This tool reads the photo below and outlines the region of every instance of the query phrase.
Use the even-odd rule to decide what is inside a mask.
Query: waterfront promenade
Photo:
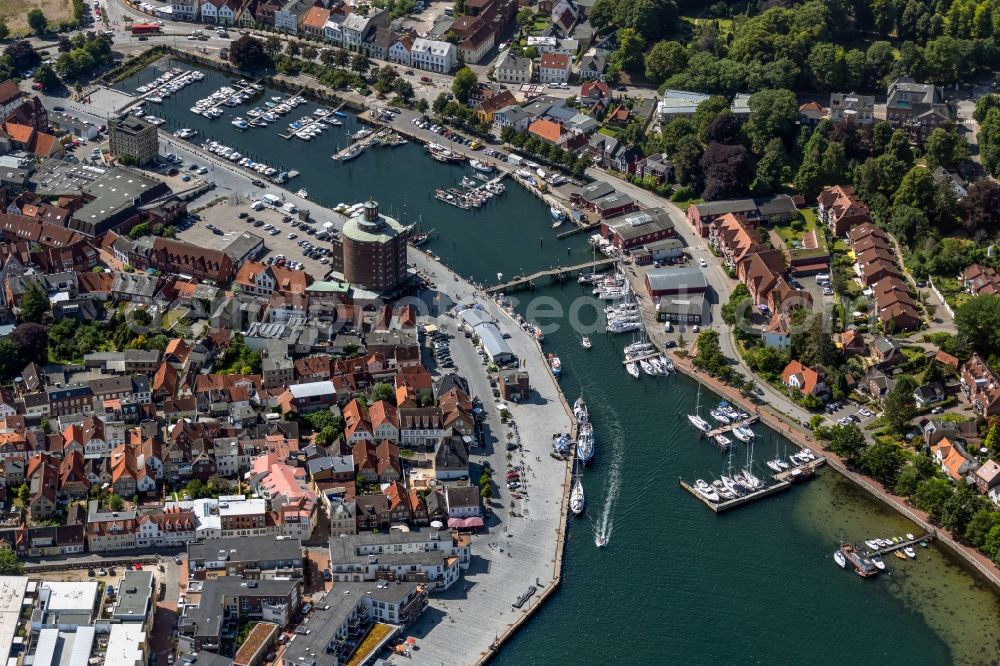
[[[516,502],[514,511],[504,481],[506,467],[505,426],[500,425],[499,413],[483,364],[470,340],[457,331],[459,321],[445,316],[432,317],[433,322],[455,336],[450,344],[457,371],[469,381],[471,393],[481,399],[493,441],[483,457],[481,449],[471,451],[473,464],[488,460],[494,469],[497,492],[491,503],[500,522],[472,540],[472,564],[452,590],[431,596],[428,608],[407,634],[417,637],[419,649],[412,652],[412,660],[393,656],[394,663],[471,664],[487,661],[493,654],[491,647],[509,637],[516,629],[558,585],[565,537],[570,464],[550,457],[552,433],[570,431],[572,424],[569,410],[534,338],[519,328],[499,306],[466,281],[455,277],[447,267],[419,251],[410,251],[409,259],[419,270],[434,275],[441,298],[442,313],[454,303],[483,303],[488,313],[497,319],[502,331],[511,335],[507,341],[529,375],[533,394],[528,401],[508,405],[524,449],[515,453],[512,462],[532,468],[525,475],[529,500]],[[522,609],[514,609],[511,604],[532,585],[539,588]]]

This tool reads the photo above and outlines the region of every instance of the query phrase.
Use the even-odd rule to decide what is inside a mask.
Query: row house
[[[785,270],[785,264],[784,255],[778,250],[764,250],[751,253],[745,257],[737,264],[736,271],[737,279],[747,286],[755,306],[768,305],[772,290],[777,286]]]
[[[196,532],[197,520],[193,511],[174,506],[165,508],[160,512],[141,515],[137,520],[136,547],[141,548],[158,547],[180,547],[192,542],[197,538]]]
[[[274,26],[276,30],[283,31],[292,34],[297,34],[299,25],[305,14],[306,9],[310,7],[312,3],[311,0],[287,0],[274,12]]]
[[[960,275],[960,279],[964,290],[973,295],[980,295],[985,294],[1000,295],[1000,276],[994,268],[977,264],[972,264],[963,270]]]
[[[411,66],[423,70],[441,73],[448,73],[454,68],[457,62],[457,51],[455,45],[446,41],[417,38],[413,42],[410,52]]]
[[[399,443],[401,447],[422,450],[430,450],[438,444],[444,431],[444,425],[441,411],[439,407],[398,408],[399,426]]]
[[[532,59],[516,55],[509,49],[500,54],[494,65],[493,74],[493,79],[501,83],[518,85],[532,82],[534,69]]]
[[[870,289],[880,322],[886,331],[893,332],[917,329],[923,323],[918,305],[898,266],[891,241],[886,233],[870,222],[866,222],[850,230],[849,239],[856,258],[855,270],[864,286]]]
[[[752,223],[756,223],[760,218],[759,210],[756,202],[751,199],[706,202],[688,205],[687,215],[689,222],[702,238],[708,238],[712,224],[720,218],[726,215],[733,215]]]
[[[200,5],[201,17],[203,22],[227,26],[236,25],[242,12],[244,4],[244,0],[203,0]]]
[[[29,486],[29,496],[28,507],[34,520],[44,520],[50,517],[56,509],[60,476],[60,468],[55,459],[48,454],[38,453],[29,458],[26,469],[24,482]]]
[[[738,264],[750,255],[761,251],[765,248],[760,243],[760,239],[756,230],[756,226],[732,214],[727,214],[715,221],[712,225],[709,232],[709,242],[722,257],[725,264],[729,269],[735,271]]]
[[[341,45],[346,49],[359,52],[365,49],[365,45],[374,35],[377,28],[388,28],[390,17],[388,9],[380,9],[366,16],[354,11],[348,15],[341,26],[342,38]]]
[[[545,53],[541,55],[538,72],[539,76],[539,82],[544,84],[555,83],[564,83],[568,82],[571,71],[572,60],[571,56],[563,53]]]
[[[59,489],[61,494],[68,499],[73,500],[85,499],[88,495],[92,484],[86,474],[84,456],[78,451],[71,451],[62,458],[59,469]]]
[[[400,64],[407,67],[411,66],[411,55],[414,39],[415,39],[411,33],[407,33],[402,35],[398,35],[389,46],[386,57],[388,61]]]
[[[841,237],[847,234],[851,228],[870,221],[870,212],[867,206],[857,195],[852,187],[848,186],[835,185],[824,188],[817,198],[817,215],[820,222],[830,227],[832,234],[836,237]]]
[[[304,295],[312,279],[303,271],[296,271],[283,267],[248,261],[241,266],[234,280],[235,285],[239,287],[241,292],[257,296],[269,297],[275,292],[292,295]]]
[[[313,6],[306,11],[301,20],[301,24],[302,32],[308,37],[319,39],[325,38],[325,27],[330,20],[331,14],[330,10],[320,6]]]
[[[972,358],[962,366],[960,374],[960,383],[963,394],[970,402],[974,410],[983,418],[1000,415],[1000,380],[995,373],[978,354],[973,354]]]
[[[400,480],[403,476],[402,465],[398,446],[387,440],[383,440],[376,446],[372,441],[359,441],[353,445],[352,452],[355,476],[372,483],[387,483]]]

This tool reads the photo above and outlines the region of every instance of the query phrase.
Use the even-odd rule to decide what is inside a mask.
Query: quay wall
[[[965,565],[1000,591],[1000,571],[993,562],[974,549],[960,543],[944,530],[939,530],[926,513],[908,504],[905,499],[889,493],[870,479],[852,470],[843,459],[830,451],[820,442],[801,432],[789,418],[768,405],[759,406],[752,403],[731,387],[697,370],[688,357],[680,356],[675,350],[671,355],[675,368],[750,413],[758,414],[766,425],[801,447],[822,447],[828,464],[867,492],[913,522],[925,532],[931,534]]]

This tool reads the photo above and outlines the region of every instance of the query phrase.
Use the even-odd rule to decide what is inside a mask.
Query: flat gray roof
[[[663,268],[650,270],[647,274],[647,279],[651,290],[655,291],[674,290],[681,290],[691,292],[703,291],[708,287],[703,273],[698,268],[685,267],[679,268],[667,267]]]
[[[143,615],[151,598],[153,575],[152,571],[137,571],[133,570],[126,572],[117,591],[118,600],[114,608],[113,615],[125,615],[134,616]]]
[[[252,561],[301,560],[302,556],[301,540],[288,538],[278,539],[273,536],[253,536],[247,537],[214,539],[188,544],[188,560],[219,560],[221,551],[225,551],[228,561]]]

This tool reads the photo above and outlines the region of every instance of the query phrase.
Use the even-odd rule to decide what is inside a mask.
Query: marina
[[[558,591],[546,586],[527,606],[538,610],[515,637],[502,623],[497,633],[504,644],[493,657],[496,664],[555,663],[566,658],[566,643],[578,635],[581,609],[602,607],[605,617],[588,629],[588,650],[595,661],[618,660],[622,642],[629,643],[630,659],[652,663],[666,661],[735,663],[750,653],[768,663],[806,652],[820,666],[873,657],[867,633],[876,632],[889,637],[877,658],[906,663],[979,663],[1000,637],[996,598],[934,546],[920,552],[920,575],[892,577],[885,586],[861,586],[855,576],[838,576],[827,566],[808,566],[809,558],[829,558],[840,528],[855,533],[906,533],[913,525],[835,474],[818,475],[805,493],[775,493],[772,499],[727,517],[724,529],[688,498],[689,491],[663,480],[716,465],[718,453],[700,445],[685,416],[695,407],[696,383],[680,375],[664,385],[633,381],[621,371],[622,338],[586,331],[593,348],[581,346],[581,332],[567,325],[546,333],[548,348],[558,351],[563,370],[562,389],[570,396],[585,394],[600,449],[591,466],[581,470],[588,508],[579,520],[571,520],[565,554],[567,575]],[[428,191],[457,177],[463,168],[431,161],[413,144],[390,151],[368,151],[333,180],[325,168],[338,136],[358,126],[347,117],[342,128],[301,145],[294,165],[314,201],[355,201],[380,181],[407,185],[387,188],[380,197],[415,220],[422,213],[437,231],[424,245],[464,276],[489,285],[497,272],[529,275],[571,255],[582,265],[591,252],[578,235],[560,244],[548,235],[542,248],[536,241],[540,221],[550,222],[548,208],[513,186],[501,205],[483,208],[481,221],[504,225],[505,234],[484,232],[482,224],[470,224],[465,212],[428,201]],[[177,128],[186,127],[266,161],[283,142],[274,132],[255,133],[242,145],[228,122],[209,126],[207,117],[190,121],[185,114],[157,111]],[[751,603],[778,609],[769,623],[755,623],[745,642],[733,646],[731,625],[717,618],[741,614]],[[640,639],[647,629],[633,623],[637,613],[656,613],[681,639],[653,645]],[[537,284],[537,295],[552,298],[567,311],[582,289],[568,282]],[[659,579],[682,603],[666,606],[643,601],[650,579]],[[822,588],[829,603],[816,606],[807,618],[787,600],[805,598]],[[850,603],[865,607],[867,632],[856,632],[856,620],[842,611]],[[500,592],[500,606],[506,607],[527,585],[524,579]],[[496,589],[492,574],[473,573],[477,591]],[[709,605],[700,603],[707,585],[730,590]],[[548,438],[525,445],[547,462]],[[649,529],[654,516],[670,515],[671,530]],[[780,422],[770,421],[767,437],[785,443]],[[534,523],[530,516],[513,522],[513,533],[522,532]],[[457,634],[446,620],[429,635]],[[974,637],[967,630],[971,616],[983,621]],[[655,551],[658,558],[636,557],[636,547]],[[527,548],[518,547],[511,561],[528,557]],[[599,587],[590,582],[599,573],[608,579]],[[486,625],[495,610],[475,617]],[[801,630],[790,635],[786,628],[793,623]],[[492,625],[486,644],[495,639]],[[455,292],[442,283],[439,291]],[[671,562],[667,569],[654,560]]]

